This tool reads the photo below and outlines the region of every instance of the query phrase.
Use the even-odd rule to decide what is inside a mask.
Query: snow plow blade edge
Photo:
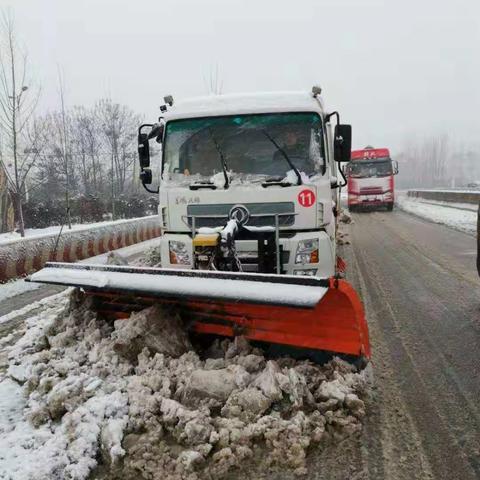
[[[132,312],[141,310],[156,303],[176,306],[194,332],[233,337],[241,334],[252,340],[306,349],[317,350],[370,358],[370,349],[367,325],[361,301],[349,283],[341,279],[281,275],[133,267],[59,263],[47,263],[45,268],[33,274],[28,281],[78,287],[94,298],[95,309],[101,314],[111,318],[128,318]]]

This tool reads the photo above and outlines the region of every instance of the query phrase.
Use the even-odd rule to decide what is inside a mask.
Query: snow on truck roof
[[[315,97],[310,93],[302,91],[303,92],[272,92],[218,95],[213,95],[182,100],[175,100],[173,106],[168,108],[164,115],[165,121],[184,118],[216,116],[256,113],[303,112],[313,112],[324,113],[324,106],[321,98]]]

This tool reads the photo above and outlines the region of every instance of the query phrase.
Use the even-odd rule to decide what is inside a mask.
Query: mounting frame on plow
[[[134,267],[60,263],[47,263],[45,268],[33,274],[28,281],[78,287],[94,297],[96,311],[109,318],[128,318],[131,312],[140,310],[156,303],[160,303],[177,306],[192,330],[198,333],[232,337],[240,334],[251,340],[311,350],[344,354],[366,359],[370,359],[370,349],[367,325],[362,304],[355,290],[344,279],[267,274]]]

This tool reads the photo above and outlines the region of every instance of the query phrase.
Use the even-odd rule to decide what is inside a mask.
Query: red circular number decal
[[[307,189],[303,189],[298,195],[298,201],[302,207],[310,207],[314,204],[316,199],[315,194],[313,191]]]

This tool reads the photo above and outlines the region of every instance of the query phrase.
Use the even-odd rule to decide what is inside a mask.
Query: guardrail
[[[0,245],[0,283],[27,275],[41,269],[47,261],[56,261],[73,262],[101,254],[113,250],[124,247],[160,236],[161,231],[157,215],[138,219],[126,220],[93,227],[89,229],[62,233],[57,243],[58,233],[34,238],[28,238]]]
[[[480,191],[460,190],[427,190],[429,189],[420,190],[414,189],[416,190],[408,190],[407,195],[410,197],[422,198],[426,199],[457,203],[465,203],[478,204],[480,201]]]

